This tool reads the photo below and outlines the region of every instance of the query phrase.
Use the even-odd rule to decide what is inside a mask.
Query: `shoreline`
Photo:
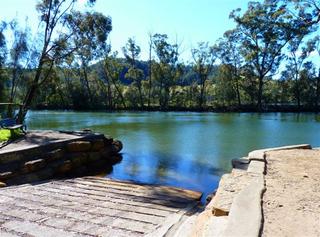
[[[320,148],[313,148],[308,144],[296,145],[255,150],[249,153],[247,157],[233,160],[233,168],[231,172],[222,176],[217,190],[213,197],[204,210],[194,217],[190,217],[186,222],[181,225],[180,232],[177,236],[202,237],[253,236],[300,236],[304,234],[307,236],[318,236],[320,233],[317,224],[320,206],[316,205],[320,199],[320,190],[318,186],[320,179],[318,172],[320,165]],[[182,235],[184,229],[188,229],[187,235]]]
[[[48,108],[42,107],[44,108],[32,108],[29,110],[34,111],[55,111],[78,112],[103,112],[107,113],[126,112],[165,112],[163,113],[172,112],[183,112],[206,113],[257,113],[261,114],[268,113],[312,113],[319,114],[320,110],[312,109],[300,109],[302,110],[294,109],[272,109],[264,110],[260,111],[256,109],[206,109],[202,110],[196,109],[189,108],[191,109],[174,109],[162,110],[157,108],[151,109],[116,109],[112,110],[100,109],[89,109],[81,110],[66,108]]]

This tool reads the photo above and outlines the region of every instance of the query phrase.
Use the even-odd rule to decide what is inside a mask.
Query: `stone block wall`
[[[10,152],[5,154],[1,154],[0,159],[0,187],[4,187],[10,185],[20,184],[40,181],[55,178],[70,177],[74,177],[91,174],[98,171],[106,173],[111,171],[113,165],[121,161],[122,157],[119,153],[122,148],[122,143],[109,137],[106,137],[102,134],[92,134],[79,139],[50,144],[30,149]]]

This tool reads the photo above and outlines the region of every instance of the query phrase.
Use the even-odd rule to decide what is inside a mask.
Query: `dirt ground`
[[[287,236],[307,237],[320,236],[320,150],[290,150],[272,151],[267,153],[267,166],[265,179],[266,183],[266,191],[263,197],[263,204],[264,222],[262,236],[273,237]]]

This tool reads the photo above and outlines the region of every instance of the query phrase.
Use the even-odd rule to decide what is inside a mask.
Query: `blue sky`
[[[141,59],[146,59],[148,52],[148,32],[167,34],[172,42],[178,41],[181,45],[182,56],[184,60],[188,60],[190,56],[190,49],[198,43],[196,42],[207,41],[212,44],[227,30],[232,29],[235,25],[229,17],[229,13],[234,9],[241,8],[245,10],[249,0],[157,0],[97,0],[94,9],[99,12],[112,17],[113,27],[110,37],[113,50],[118,50],[122,56],[121,48],[126,42],[129,37],[134,37],[137,43],[141,46],[142,52]],[[8,21],[17,16],[20,19],[28,18],[29,23],[35,31],[38,23],[38,16],[35,8],[36,0],[6,0],[2,2],[0,10],[0,20],[4,20]]]

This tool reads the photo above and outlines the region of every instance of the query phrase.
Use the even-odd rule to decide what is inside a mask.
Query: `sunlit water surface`
[[[122,162],[114,167],[112,173],[106,176],[117,179],[138,181],[145,183],[171,185],[201,191],[206,195],[216,189],[221,175],[231,170],[231,159],[246,156],[249,151],[256,149],[293,144],[308,143],[314,146],[320,146],[320,138],[319,134],[320,116],[315,114],[270,113],[266,114],[246,113],[202,113],[180,112],[118,112],[114,113],[86,112],[36,111],[29,111],[27,118],[28,129],[78,130],[88,127],[94,131],[110,135],[122,141],[124,145]]]

